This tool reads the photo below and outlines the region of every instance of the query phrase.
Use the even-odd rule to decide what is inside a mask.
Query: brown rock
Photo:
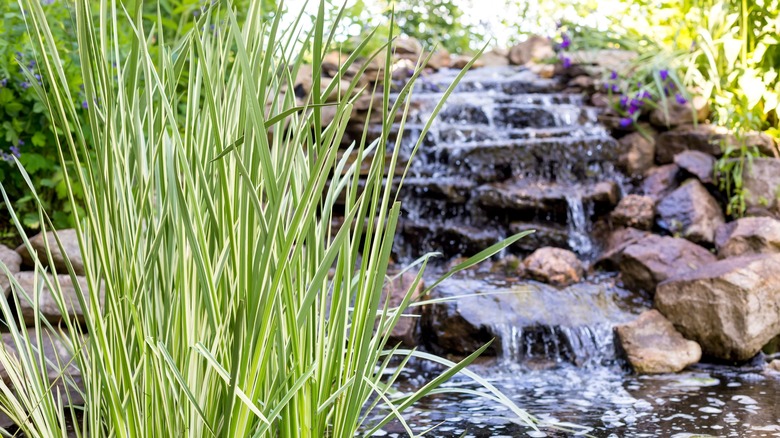
[[[524,65],[533,61],[541,61],[555,56],[553,50],[551,41],[547,38],[539,36],[530,36],[527,40],[512,47],[509,51],[509,60],[512,65]]]
[[[468,55],[457,55],[451,58],[451,67],[455,69],[461,69],[465,68],[468,63],[474,58]],[[477,59],[471,66],[472,69],[479,68],[483,67],[483,64],[481,60]]]
[[[780,254],[736,257],[707,264],[700,269],[677,276],[659,285],[655,297],[655,306],[686,338],[694,340],[700,344],[705,355],[732,361],[745,361],[757,354],[764,345],[780,333]]]
[[[626,172],[631,175],[639,175],[643,174],[653,167],[655,155],[655,139],[649,133],[633,132],[621,138],[619,142],[622,152],[618,162]]]
[[[583,90],[593,90],[595,87],[595,82],[593,78],[587,75],[579,75],[570,80],[567,84],[567,87],[576,88]]]
[[[416,62],[423,50],[422,44],[415,38],[406,36],[402,36],[395,39],[393,43],[393,47],[396,58],[403,59],[409,59]]]
[[[702,183],[709,184],[714,183],[713,173],[716,160],[712,155],[703,152],[692,150],[686,150],[674,156],[674,163],[683,170],[699,179]]]
[[[650,235],[650,233],[634,228],[618,228],[610,233],[605,240],[605,244],[603,250],[596,263],[596,267],[611,270],[617,270],[623,255],[624,250],[645,237]]]
[[[45,234],[48,241],[54,265],[58,272],[62,274],[68,273],[66,262],[66,254],[69,259],[76,274],[81,275],[85,274],[83,261],[75,229],[65,229],[57,232],[62,243],[65,253],[61,251],[56,241],[54,232],[49,232]],[[42,232],[30,239],[30,244],[44,266],[48,264],[43,233]],[[22,257],[24,265],[29,266],[34,266],[33,259],[24,245],[20,245],[16,250]]]
[[[533,253],[524,261],[525,271],[528,276],[540,281],[561,286],[579,282],[583,275],[583,268],[581,263],[574,252],[559,248],[547,247],[538,249]]]
[[[325,55],[323,58],[321,67],[324,74],[332,78],[336,76],[341,68],[342,64],[349,58],[349,54],[344,54],[338,51],[332,51]]]
[[[771,215],[780,218],[780,159],[770,158],[754,158],[747,163],[743,176],[743,187],[745,191],[745,200],[749,213],[760,215]]]
[[[745,217],[729,223],[721,225],[716,231],[715,240],[719,258],[726,258],[744,255],[759,254],[780,253],[780,221],[767,217]]]
[[[669,194],[679,186],[679,180],[680,170],[678,166],[674,164],[669,164],[652,168],[648,171],[642,184],[642,192],[657,201]]]
[[[690,272],[717,261],[715,256],[702,247],[683,239],[653,235],[649,235],[624,248],[619,267],[624,285],[630,290],[654,293],[657,284],[670,278]]]
[[[705,98],[701,96],[695,96],[692,100],[682,104],[678,103],[675,99],[667,99],[665,105],[659,102],[659,107],[652,111],[650,117],[650,122],[655,125],[661,127],[674,127],[682,125],[691,124],[695,122],[704,122],[709,115],[709,101]]]
[[[445,49],[440,49],[433,53],[427,64],[427,67],[437,70],[445,68],[449,68],[451,65],[451,57],[449,52]]]
[[[0,265],[4,265],[10,274],[14,274],[20,271],[21,268],[22,258],[19,254],[4,245],[0,244]],[[5,271],[0,266],[0,293],[6,290],[10,283]]]
[[[26,324],[33,324],[35,320],[35,310],[33,306],[32,294],[39,289],[38,302],[40,315],[53,324],[60,322],[63,316],[55,298],[40,275],[33,271],[25,271],[15,274],[15,278],[21,288],[26,292],[27,296],[21,293],[17,295],[20,307],[20,311]],[[57,277],[69,317],[80,322],[84,322],[84,314],[77,294],[78,292],[69,275],[58,275]],[[77,277],[82,293],[87,304],[90,300],[86,278]],[[101,292],[100,302],[102,308],[104,298]],[[56,280],[49,275],[48,279],[52,282]],[[8,288],[7,293],[10,293],[12,288]]]
[[[658,203],[656,210],[658,217],[657,223],[660,228],[675,234],[679,234],[687,239],[697,243],[710,244],[714,243],[715,231],[718,227],[725,223],[724,215],[716,200],[712,197],[704,186],[697,180],[691,179]]]
[[[424,282],[420,279],[413,291],[411,289],[416,278],[416,274],[409,272],[405,272],[385,286],[383,293],[383,298],[382,305],[384,305],[384,301],[389,295],[388,309],[397,308],[402,305],[408,293],[411,293],[410,303],[420,298],[425,288]],[[410,316],[401,316],[391,333],[388,341],[391,346],[400,343],[411,348],[417,346],[416,334],[420,312],[419,307],[407,307],[402,314]]]
[[[617,340],[625,353],[628,361],[636,373],[641,374],[676,373],[690,365],[698,362],[701,357],[701,348],[696,342],[685,339],[661,313],[654,309],[643,312],[636,320],[629,323],[616,326],[615,331]]]
[[[617,204],[620,194],[619,186],[613,181],[601,181],[589,187],[583,198],[591,201],[597,204],[607,205],[611,207]]]
[[[620,226],[630,227],[642,230],[650,230],[653,224],[655,213],[655,203],[654,199],[648,196],[638,195],[632,194],[625,197],[620,201],[615,209],[611,213],[611,219],[615,225]]]
[[[491,50],[482,54],[479,59],[485,67],[498,67],[505,66],[509,65],[509,60],[506,55],[502,55],[501,53],[497,53],[495,50]]]
[[[722,155],[722,148],[727,145],[732,137],[726,128],[705,124],[694,125],[684,125],[670,131],[665,132],[659,135],[656,146],[656,161],[661,164],[665,164],[673,162],[675,155],[687,150],[694,150],[706,153],[717,157]]]
[[[768,370],[776,373],[780,373],[780,359],[775,359],[766,366]]]

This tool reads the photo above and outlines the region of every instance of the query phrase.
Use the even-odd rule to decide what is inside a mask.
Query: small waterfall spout
[[[568,239],[568,244],[573,251],[582,256],[586,256],[591,254],[593,250],[593,244],[589,235],[590,221],[582,197],[579,193],[570,193],[565,196],[567,204],[567,221],[569,230]]]

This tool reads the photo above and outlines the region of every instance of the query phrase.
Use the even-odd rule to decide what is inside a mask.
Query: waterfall
[[[589,235],[589,224],[590,220],[586,213],[585,208],[581,194],[574,191],[571,193],[567,193],[565,197],[567,204],[567,219],[569,235],[568,236],[568,244],[573,251],[582,256],[590,255],[593,250],[593,244]]]

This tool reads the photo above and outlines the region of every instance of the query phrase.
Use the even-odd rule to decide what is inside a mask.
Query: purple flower
[[[23,54],[21,52],[17,51],[18,52],[15,52],[16,57],[19,59],[23,58]]]
[[[564,33],[563,35],[562,33],[562,41],[560,45],[561,49],[565,49],[569,48],[571,44],[571,40],[568,35]]]
[[[31,69],[35,67],[36,63],[36,61],[35,60],[31,60],[28,65],[29,68]]]
[[[616,84],[615,83],[612,87],[612,91],[615,93],[619,92],[620,90],[619,86]]]
[[[618,78],[618,74],[617,73],[614,69],[609,76],[610,80],[616,80]]]
[[[619,103],[622,108],[625,108],[628,104],[628,97],[624,95],[622,96],[621,97]]]
[[[25,144],[23,140],[20,139],[17,141],[17,145],[20,146],[24,145]]]
[[[621,118],[619,122],[619,126],[622,128],[627,128],[633,124],[633,119],[631,118]]]
[[[12,154],[17,157],[17,158],[21,156],[21,154],[19,148],[16,146],[12,146],[9,148]]]
[[[563,56],[561,59],[563,67],[565,68],[569,68],[571,65],[571,60],[569,57]]]
[[[0,80],[0,87],[5,87],[7,84],[8,79],[7,78],[3,78],[5,79]]]
[[[675,94],[675,98],[678,104],[682,105],[686,103],[687,103],[687,101],[684,96],[680,93]]]
[[[82,108],[84,109],[88,109],[88,103],[87,101],[83,101],[82,104]]]
[[[659,74],[662,81],[666,81],[668,79],[669,75],[669,74],[668,70],[664,69],[663,69],[659,71]]]
[[[20,84],[20,86],[24,89],[26,89],[30,87],[31,86],[29,82],[25,81]]]

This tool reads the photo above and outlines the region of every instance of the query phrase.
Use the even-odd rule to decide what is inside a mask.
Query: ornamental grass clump
[[[31,331],[13,310],[24,297],[39,311],[38,294],[43,287],[51,290],[63,315],[71,305],[56,278],[41,275],[37,293],[23,290],[12,276],[12,293],[0,300],[11,348],[0,351],[0,366],[10,376],[0,384],[0,408],[27,437],[65,436],[69,426],[80,436],[143,437],[193,436],[260,437],[346,437],[372,433],[396,417],[408,429],[401,413],[423,395],[446,391],[438,386],[459,371],[475,378],[489,390],[484,395],[508,407],[528,425],[533,420],[488,383],[464,369],[486,346],[458,365],[425,353],[398,349],[387,340],[422,276],[428,256],[419,260],[417,277],[399,308],[388,308],[381,299],[400,210],[391,176],[399,160],[400,140],[388,141],[392,124],[405,122],[413,80],[391,99],[390,74],[386,74],[377,110],[382,116],[382,135],[374,142],[363,138],[339,155],[361,71],[335,103],[325,101],[341,83],[343,72],[358,60],[351,55],[327,88],[318,73],[337,26],[327,28],[324,2],[309,28],[303,12],[284,21],[281,6],[269,10],[264,2],[253,2],[241,22],[229,4],[213,3],[199,14],[189,32],[175,42],[164,40],[161,12],[149,20],[138,1],[135,9],[116,1],[76,0],[73,11],[86,102],[85,109],[70,93],[51,27],[39,0],[22,0],[43,81],[31,84],[45,99],[52,122],[64,133],[58,146],[60,161],[77,161],[65,178],[69,201],[76,204],[75,184],[82,188],[86,211],[77,217],[76,232],[84,261],[87,289],[79,287],[73,267],[57,273],[48,253],[35,258],[35,271],[70,275],[85,315],[81,324],[67,318],[55,327],[37,311]],[[413,356],[445,364],[447,370],[413,394],[391,394],[391,385]],[[36,347],[43,332],[61,342],[74,358],[70,363],[49,362]],[[307,57],[314,73],[310,94],[301,105],[293,95],[293,81]],[[464,268],[492,255],[521,237],[516,236],[485,251],[459,266]],[[331,232],[334,203],[344,198],[344,225]],[[42,228],[51,229],[50,213],[38,208]],[[389,44],[382,47],[386,70],[391,69]],[[361,182],[358,169],[367,162],[370,170]],[[63,246],[57,238],[46,242],[50,249]],[[118,43],[129,35],[129,50]],[[88,123],[78,123],[85,110]]]

